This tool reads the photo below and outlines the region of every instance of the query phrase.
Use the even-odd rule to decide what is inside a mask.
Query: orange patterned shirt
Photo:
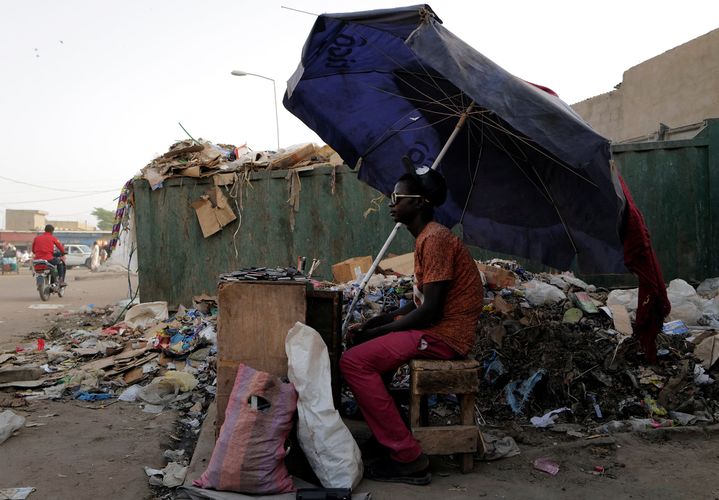
[[[414,259],[415,277],[415,302],[419,305],[423,300],[422,290],[425,283],[444,281],[451,281],[444,306],[442,319],[426,330],[440,338],[461,355],[466,355],[474,346],[477,322],[483,305],[483,289],[480,275],[475,262],[461,240],[446,227],[436,222],[430,222],[416,238]]]

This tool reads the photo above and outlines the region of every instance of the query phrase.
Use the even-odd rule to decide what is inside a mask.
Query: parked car
[[[91,264],[91,250],[89,246],[81,244],[67,244],[64,245],[66,252],[65,262],[67,267],[76,266],[85,266],[90,268]]]

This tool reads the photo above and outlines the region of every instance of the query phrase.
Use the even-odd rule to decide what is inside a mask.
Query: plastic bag
[[[130,328],[146,328],[160,321],[164,321],[168,319],[168,311],[167,302],[163,301],[151,302],[138,304],[129,309],[125,316],[124,323]]]
[[[625,307],[632,317],[637,309],[638,305],[638,287],[633,289],[616,289],[611,291],[608,295],[606,304],[608,306],[617,305],[621,305]]]
[[[225,419],[206,470],[199,479],[193,481],[193,486],[253,494],[285,493],[294,490],[294,485],[284,463],[286,452],[284,444],[292,427],[292,420],[297,404],[297,396],[293,386],[268,373],[255,370],[240,363],[225,414]]]
[[[147,403],[154,405],[166,405],[176,401],[188,399],[191,395],[190,391],[196,386],[198,382],[191,374],[183,372],[170,371],[164,376],[155,378],[151,383],[141,388],[137,394],[138,398]]]
[[[523,284],[524,293],[527,300],[531,305],[536,306],[558,302],[567,298],[563,291],[555,286],[537,280],[533,280]]]
[[[0,413],[0,444],[7,440],[14,432],[22,428],[25,424],[26,418],[16,414],[10,409]]]
[[[342,421],[332,402],[330,362],[326,345],[318,333],[304,324],[297,322],[288,333],[285,346],[288,359],[288,376],[298,392],[298,425],[297,432],[300,445],[319,480],[324,488],[353,488],[360,482],[363,472],[361,453],[352,435]]]

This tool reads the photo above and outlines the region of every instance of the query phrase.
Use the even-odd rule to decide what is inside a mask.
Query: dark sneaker
[[[431,481],[431,474],[429,471],[429,460],[426,454],[421,454],[417,459],[409,463],[404,463],[398,462],[389,458],[381,459],[367,465],[364,472],[364,477],[371,480],[387,482],[397,482],[415,485],[428,485]]]

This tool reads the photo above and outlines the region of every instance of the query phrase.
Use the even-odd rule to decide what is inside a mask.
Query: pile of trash
[[[138,404],[144,413],[155,414],[168,410],[179,411],[178,426],[172,437],[177,441],[178,449],[165,452],[171,469],[160,480],[153,472],[151,484],[174,486],[189,461],[202,423],[216,392],[216,335],[217,305],[214,297],[201,296],[195,298],[192,310],[181,307],[174,315],[169,315],[166,302],[141,303],[128,308],[128,303],[103,308],[87,305],[78,311],[61,313],[56,319],[53,327],[29,344],[0,354],[0,407],[15,408],[26,406],[33,400],[75,400],[77,404],[94,408],[105,407],[118,402]]]
[[[370,279],[360,300],[353,311],[350,324],[361,323],[378,314],[394,310],[404,306],[407,302],[412,300],[413,294],[413,282],[412,277],[392,275],[375,274]],[[346,317],[349,306],[355,296],[359,291],[360,276],[358,280],[326,287],[333,290],[339,290],[343,292],[343,317]]]
[[[292,267],[283,268],[249,267],[232,272],[221,274],[218,279],[219,283],[243,281],[296,281],[307,282],[308,280],[303,273]]]
[[[246,145],[238,146],[223,144],[214,144],[210,141],[190,139],[174,143],[166,153],[154,159],[142,169],[141,175],[147,180],[154,189],[160,187],[165,178],[178,176],[195,177],[206,177],[220,173],[224,173],[263,169],[294,169],[324,165],[338,166],[343,164],[342,159],[328,146],[319,147],[312,143],[299,144],[275,151],[253,151]]]
[[[482,378],[476,408],[478,420],[493,425],[503,425],[510,421],[544,427],[562,423],[608,432],[621,429],[638,429],[719,421],[719,384],[715,383],[719,370],[719,278],[705,281],[696,289],[681,279],[673,280],[667,289],[673,310],[657,340],[658,364],[649,365],[633,335],[632,324],[636,312],[638,290],[607,290],[588,284],[571,274],[528,273],[514,262],[496,260],[477,263],[485,283],[484,309],[478,324],[476,346],[469,355],[482,363]],[[371,278],[365,294],[352,316],[352,323],[361,322],[379,313],[394,310],[412,297],[412,283],[409,277],[375,275]],[[458,417],[456,399],[441,396],[430,402],[430,414],[448,424]],[[335,286],[344,292],[345,310],[358,290],[359,280]],[[401,367],[395,375],[391,387],[408,387],[409,376],[407,367]],[[345,414],[352,413],[356,406],[345,393]]]

